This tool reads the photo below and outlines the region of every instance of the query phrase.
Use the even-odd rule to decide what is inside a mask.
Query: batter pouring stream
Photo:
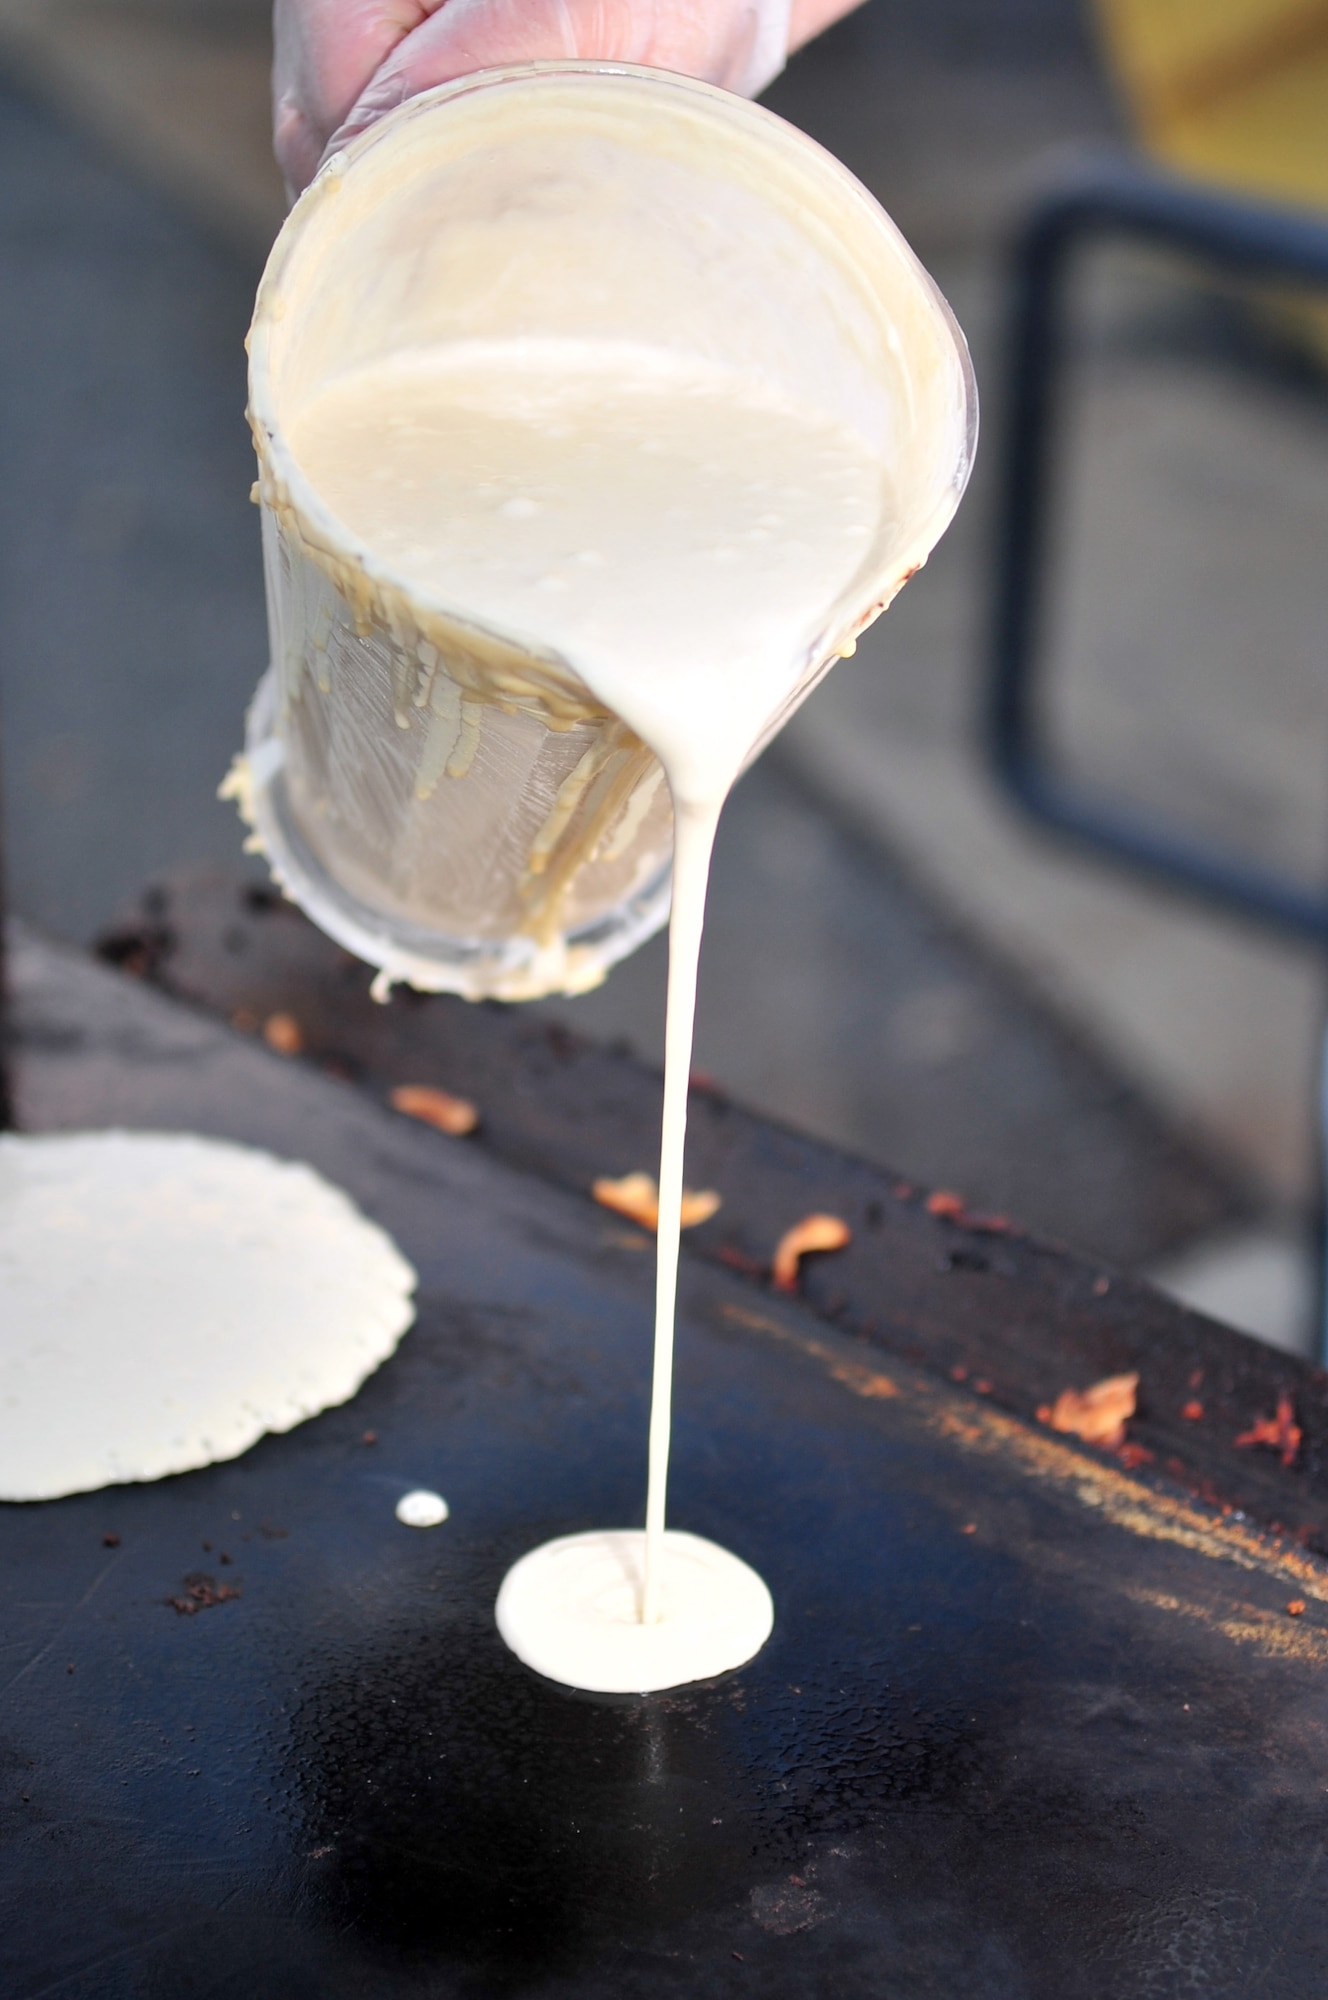
[[[673,1343],[687,1099],[699,954],[711,852],[722,803],[746,760],[822,657],[833,616],[866,567],[878,570],[894,524],[884,465],[847,426],[731,370],[661,349],[570,339],[474,342],[408,353],[336,380],[297,414],[290,441],[306,475],[333,512],[416,592],[541,653],[555,651],[661,762],[674,800],[675,833],[658,1239],[656,1322],[645,1541],[624,1533],[572,1538],[529,1556],[510,1573],[498,1606],[503,1635],[532,1666],[583,1687],[636,1689],[703,1677],[749,1658],[769,1632],[769,1594],[746,1565],[694,1537],[664,1533]]]

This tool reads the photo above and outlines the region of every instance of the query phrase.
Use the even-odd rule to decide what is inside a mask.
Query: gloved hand
[[[607,59],[675,70],[751,96],[763,89],[782,69],[788,52],[856,5],[860,0],[275,0],[274,137],[276,155],[293,195],[309,183],[326,151],[335,150],[403,101],[423,90],[482,68],[542,59]]]

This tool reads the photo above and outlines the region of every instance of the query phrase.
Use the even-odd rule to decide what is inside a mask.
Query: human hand
[[[323,157],[414,94],[479,69],[544,59],[614,60],[677,71],[753,96],[779,74],[788,53],[857,4],[859,0],[275,0],[274,141],[277,158],[293,194],[309,183]]]

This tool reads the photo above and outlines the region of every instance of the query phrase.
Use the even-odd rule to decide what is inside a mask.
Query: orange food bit
[[[796,1292],[801,1259],[807,1254],[834,1251],[844,1248],[851,1240],[851,1229],[841,1218],[828,1214],[816,1213],[806,1217],[783,1235],[776,1246],[772,1266],[774,1288],[788,1292]]]
[[[635,1172],[618,1179],[603,1177],[593,1183],[591,1193],[596,1202],[626,1217],[651,1232],[658,1231],[659,1197],[657,1182],[645,1172]],[[698,1226],[712,1217],[722,1205],[722,1197],[712,1190],[694,1191],[684,1189],[681,1202],[681,1228],[686,1229]]]
[[[1136,1371],[1102,1380],[1083,1391],[1064,1390],[1053,1405],[1038,1407],[1037,1416],[1039,1421],[1058,1431],[1079,1436],[1082,1440],[1114,1450],[1124,1444],[1126,1420],[1135,1414],[1139,1377]]]
[[[299,1055],[304,1049],[304,1035],[297,1021],[290,1013],[276,1012],[267,1018],[263,1026],[263,1038],[274,1051],[287,1056]]]
[[[1145,1446],[1127,1440],[1117,1448],[1119,1458],[1128,1470],[1132,1470],[1146,1464],[1154,1462],[1155,1454]]]
[[[1183,1405],[1180,1414],[1184,1420],[1192,1422],[1202,1421],[1204,1416],[1204,1408],[1201,1402],[1192,1398]]]
[[[1286,1606],[1287,1613],[1291,1616],[1296,1617],[1302,1616],[1306,1609],[1306,1602],[1302,1599],[1292,1599]]]
[[[1250,1429],[1237,1436],[1234,1442],[1237,1447],[1266,1446],[1279,1452],[1282,1465],[1286,1468],[1293,1466],[1299,1453],[1302,1437],[1302,1430],[1295,1421],[1294,1406],[1289,1395],[1284,1393],[1279,1396],[1276,1415],[1270,1418],[1257,1419]]]
[[[473,1103],[435,1087],[423,1085],[400,1085],[390,1091],[390,1101],[394,1109],[406,1115],[423,1121],[452,1136],[464,1136],[474,1131],[479,1123],[479,1112]]]

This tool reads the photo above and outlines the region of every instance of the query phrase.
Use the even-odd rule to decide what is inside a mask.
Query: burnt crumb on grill
[[[1256,1419],[1250,1428],[1234,1439],[1236,1448],[1255,1446],[1269,1447],[1279,1453],[1283,1467],[1289,1469],[1295,1465],[1301,1446],[1303,1434],[1295,1419],[1294,1405],[1290,1396],[1284,1392],[1279,1396],[1275,1417]]]
[[[750,1898],[750,1914],[761,1927],[776,1936],[788,1937],[810,1929],[825,1919],[826,1913],[824,1896],[800,1875],[790,1874],[785,1884],[764,1885],[753,1889]]]
[[[193,1616],[202,1610],[240,1597],[242,1593],[238,1585],[219,1583],[210,1574],[195,1572],[183,1578],[182,1594],[167,1597],[163,1602],[182,1616]]]
[[[961,1248],[947,1250],[937,1269],[943,1274],[955,1271],[964,1271],[976,1273],[986,1273],[991,1269],[990,1260],[980,1252]]]
[[[152,981],[175,950],[178,940],[175,930],[168,924],[149,921],[102,933],[95,941],[94,951],[101,960],[134,977]]]
[[[1155,1452],[1136,1442],[1128,1440],[1117,1448],[1117,1455],[1128,1471],[1155,1461]]]
[[[728,1267],[748,1276],[765,1279],[769,1274],[769,1266],[758,1259],[747,1254],[734,1245],[727,1244],[720,1247],[718,1253],[719,1261]]]

